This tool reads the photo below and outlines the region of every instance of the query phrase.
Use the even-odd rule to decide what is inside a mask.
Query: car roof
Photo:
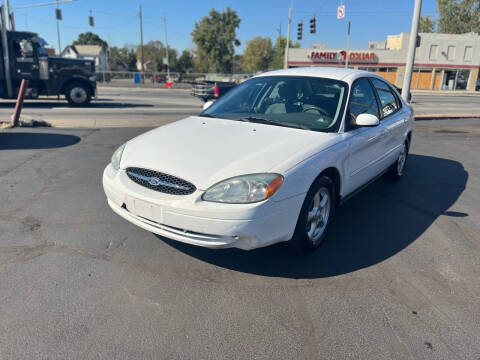
[[[326,78],[344,81],[348,83],[352,83],[357,78],[366,76],[373,77],[380,77],[375,74],[367,71],[336,67],[301,67],[297,68],[293,68],[281,70],[277,70],[263,73],[255,77],[272,76],[300,76],[317,77]]]

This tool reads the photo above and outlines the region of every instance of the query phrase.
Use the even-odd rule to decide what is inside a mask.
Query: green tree
[[[271,62],[270,65],[273,69],[279,69],[283,68],[284,62],[285,49],[287,41],[285,37],[278,37],[276,40],[275,45],[273,48],[273,57]],[[297,42],[294,43],[294,45],[290,39],[290,48],[300,48],[300,44]]]
[[[199,21],[195,23],[194,29],[191,34],[193,41],[197,47],[196,67],[202,71],[227,73],[232,71],[232,59],[234,55],[234,47],[240,45],[240,41],[236,38],[236,30],[239,26],[241,20],[238,16],[237,12],[227,7],[228,8],[220,13],[213,8],[209,13],[209,15],[204,17]]]
[[[72,43],[75,45],[98,45],[107,48],[109,44],[98,35],[94,33],[90,32],[85,32],[87,33],[81,33],[79,34],[77,39]]]
[[[419,32],[426,33],[431,33],[435,32],[435,21],[429,16],[421,16],[419,26]]]
[[[243,69],[247,72],[252,72],[266,70],[270,64],[273,58],[273,54],[272,43],[270,38],[263,38],[258,36],[247,42],[247,47],[243,55]]]
[[[192,71],[194,66],[194,56],[190,51],[186,50],[184,50],[181,55],[178,59],[176,63],[176,71],[184,73],[188,73]]]
[[[135,69],[136,65],[136,52],[135,47],[126,45],[121,48],[114,46],[109,47],[109,58],[110,68],[113,69],[116,67],[117,61],[119,61],[124,64],[127,69],[131,70]]]
[[[480,32],[480,0],[437,0],[437,8],[439,16],[438,23],[438,31],[441,33],[447,33],[460,34],[470,32]]]

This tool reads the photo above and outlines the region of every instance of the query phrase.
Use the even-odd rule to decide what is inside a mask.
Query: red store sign
[[[329,51],[324,52],[311,52],[310,56],[309,56],[312,61],[317,62],[332,62],[330,61],[339,62],[345,62],[347,54],[346,51],[335,52]],[[349,52],[349,61],[360,62],[376,62],[375,52]]]

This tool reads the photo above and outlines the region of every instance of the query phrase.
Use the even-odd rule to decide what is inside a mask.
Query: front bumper
[[[253,204],[223,204],[206,202],[200,199],[203,192],[198,190],[190,195],[169,195],[150,190],[135,183],[128,178],[124,171],[115,171],[109,164],[103,173],[103,186],[110,206],[117,214],[134,224],[146,230],[171,239],[195,245],[212,248],[224,248],[233,247],[247,250],[265,246],[278,242],[289,240],[293,234],[305,194],[300,195],[278,202],[271,200]]]

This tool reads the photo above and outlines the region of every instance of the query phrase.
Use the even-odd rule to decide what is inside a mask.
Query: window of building
[[[456,47],[452,45],[449,45],[447,51],[447,60],[452,61],[455,59],[455,51]]]
[[[430,48],[429,59],[432,60],[436,60],[438,55],[438,45],[431,45]]]
[[[467,46],[465,47],[464,56],[464,61],[472,61],[472,55],[473,51],[472,46]]]

